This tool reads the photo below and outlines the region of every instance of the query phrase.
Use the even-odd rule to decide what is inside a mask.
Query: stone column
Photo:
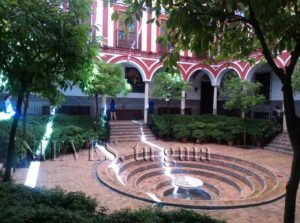
[[[213,86],[214,88],[213,103],[213,115],[217,115],[217,109],[218,95],[218,86]]]
[[[186,100],[185,96],[186,92],[184,91],[182,91],[181,100],[181,114],[184,115],[185,113],[185,98]]]
[[[145,94],[144,99],[144,123],[147,123],[148,115],[149,99],[149,82],[147,81],[145,81],[145,92],[144,96]]]
[[[104,94],[101,99],[101,116],[102,118],[106,117],[107,109],[107,99],[106,101],[107,98]]]
[[[282,126],[284,134],[285,133],[287,133],[287,127],[286,118],[284,106],[284,100],[282,104],[283,118],[283,126]]]

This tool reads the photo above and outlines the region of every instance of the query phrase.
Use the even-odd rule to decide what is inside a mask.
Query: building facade
[[[144,12],[140,21],[135,21],[127,26],[128,31],[125,32],[125,24],[122,18],[122,12],[125,12],[126,6],[120,1],[115,0],[110,4],[105,6],[102,0],[95,0],[92,5],[93,11],[91,18],[91,24],[98,27],[94,31],[94,35],[102,37],[102,45],[100,51],[101,58],[108,63],[121,64],[125,71],[127,80],[132,86],[132,92],[125,96],[120,96],[115,98],[117,105],[117,112],[119,119],[147,119],[149,101],[153,101],[155,113],[161,114],[166,111],[166,104],[165,102],[151,96],[151,91],[155,77],[162,69],[163,65],[160,61],[161,55],[170,49],[167,47],[163,47],[157,43],[156,39],[164,33],[164,25],[167,20],[167,16],[163,14],[160,17],[160,27],[153,23],[147,24],[147,20],[153,18],[150,12]],[[264,56],[259,52],[255,52],[250,56],[257,62],[252,65],[245,61],[234,61],[221,63],[210,65],[205,64],[205,58],[195,57],[190,51],[182,51],[180,60],[177,65],[184,80],[191,83],[191,88],[182,93],[182,99],[171,103],[171,113],[204,114],[210,113],[217,114],[225,114],[222,104],[225,103],[218,96],[218,88],[223,84],[225,79],[231,75],[237,75],[241,80],[250,81],[259,81],[262,85],[261,93],[266,96],[267,102],[263,105],[253,108],[251,115],[255,117],[262,117],[266,118],[270,117],[272,110],[275,105],[282,105],[283,100],[280,81],[267,64],[260,63]],[[65,91],[66,101],[63,106],[65,111],[72,110],[72,109],[78,113],[93,114],[95,107],[93,100],[82,93],[79,88],[75,87],[71,90]],[[286,52],[279,55],[276,59],[276,64],[283,68],[289,63],[290,55]],[[115,11],[120,12],[120,17],[118,21],[114,21],[110,18]],[[300,112],[300,94],[295,94],[297,111]],[[109,101],[103,97],[100,107],[104,108]],[[38,106],[33,100],[31,108],[34,114],[38,109],[41,113],[41,108],[32,109],[33,106]],[[47,106],[47,102],[43,102],[43,106]]]

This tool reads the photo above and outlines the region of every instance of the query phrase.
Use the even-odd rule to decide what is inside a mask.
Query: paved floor
[[[93,171],[99,160],[99,156],[94,155],[94,161],[89,161],[89,155],[88,151],[81,151],[78,156],[76,161],[73,155],[66,155],[63,157],[58,157],[56,161],[49,160],[41,163],[40,169],[37,182],[37,186],[43,186],[49,188],[59,186],[68,191],[82,191],[88,195],[96,198],[100,205],[108,207],[111,211],[124,208],[136,208],[149,206],[150,204],[123,196],[112,191],[100,184],[97,180]],[[250,208],[230,210],[212,211],[206,211],[196,210],[201,213],[206,213],[217,218],[226,220],[230,223],[256,223],[260,222],[267,223],[272,223],[283,222],[284,199],[274,203],[262,206]],[[279,153],[273,151],[257,149],[242,149],[231,147],[212,144],[207,144],[211,152],[234,156],[260,164],[267,165],[281,170],[288,174],[291,166],[292,156]],[[120,154],[125,154],[132,153],[135,144],[126,143],[128,144],[119,144],[117,148]],[[14,176],[16,182],[24,183],[28,169],[18,169]],[[169,143],[157,141],[162,147],[185,146],[190,147],[195,144],[184,143]],[[297,198],[296,222],[300,222],[300,191]]]

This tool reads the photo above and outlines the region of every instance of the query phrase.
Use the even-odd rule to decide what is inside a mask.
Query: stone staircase
[[[287,133],[281,133],[270,142],[265,148],[266,149],[268,149],[283,153],[288,154],[293,154],[293,152],[291,144],[289,137]]]
[[[136,142],[141,141],[141,140],[143,136],[146,140],[151,141],[156,140],[156,139],[147,125],[141,121],[115,121],[109,123],[110,125],[110,142]]]

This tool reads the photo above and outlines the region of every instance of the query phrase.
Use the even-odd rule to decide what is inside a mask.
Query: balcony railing
[[[117,47],[121,48],[134,49],[140,49],[140,45],[138,41],[138,37],[136,32],[126,32],[122,30],[117,30]]]

